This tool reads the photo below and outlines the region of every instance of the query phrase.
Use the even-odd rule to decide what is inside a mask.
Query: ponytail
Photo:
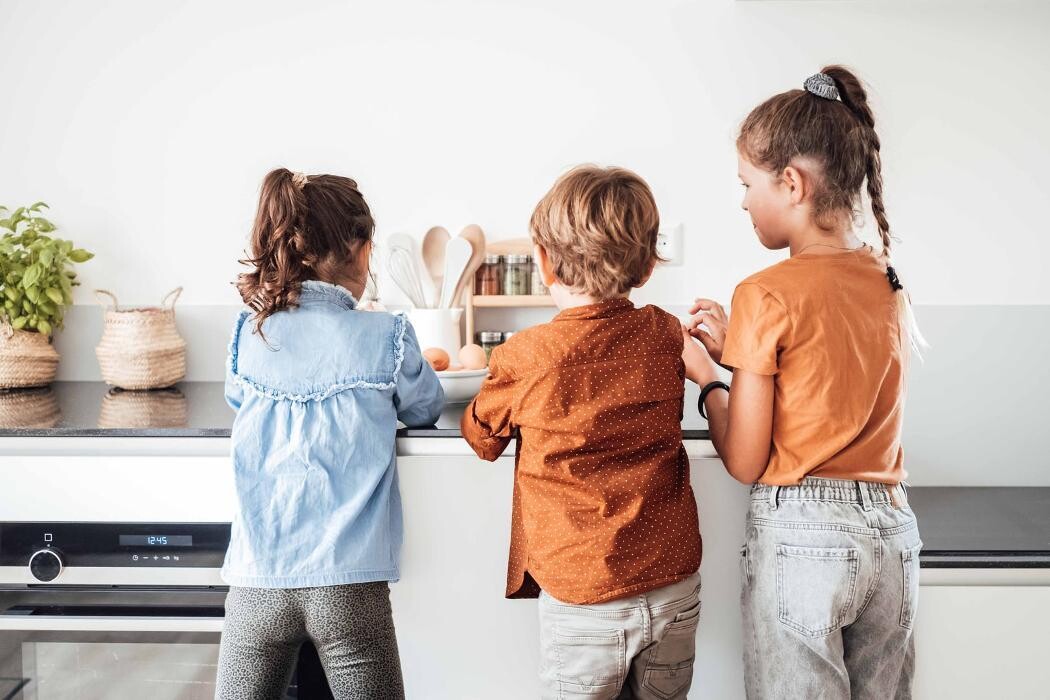
[[[277,312],[298,305],[302,282],[311,279],[335,280],[345,273],[360,245],[371,242],[375,226],[368,206],[352,179],[331,175],[309,176],[278,167],[264,177],[250,241],[250,255],[239,262],[255,268],[239,276],[236,285],[245,304],[253,310],[256,329],[260,334],[264,320]]]

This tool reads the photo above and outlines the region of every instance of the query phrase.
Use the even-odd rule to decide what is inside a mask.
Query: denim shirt
[[[237,412],[232,429],[232,455],[238,504],[222,575],[227,584],[246,587],[287,588],[398,580],[403,529],[395,450],[397,420],[411,426],[433,424],[443,407],[444,393],[434,372],[423,359],[413,330],[404,315],[356,310],[354,295],[340,286],[316,281],[303,283],[298,307],[275,313],[262,324],[264,338],[255,332],[250,310],[241,312],[235,323],[227,357],[226,398]]]

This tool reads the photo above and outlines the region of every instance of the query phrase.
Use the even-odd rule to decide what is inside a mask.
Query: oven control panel
[[[230,537],[230,523],[224,523],[0,522],[0,567],[27,567],[33,579],[42,582],[56,581],[64,570],[81,567],[176,568],[221,568]]]

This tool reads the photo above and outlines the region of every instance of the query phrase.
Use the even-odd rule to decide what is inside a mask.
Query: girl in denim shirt
[[[250,272],[240,276],[237,286],[248,308],[236,318],[227,358],[226,397],[237,413],[232,430],[232,455],[238,504],[222,575],[230,586],[219,663],[217,698],[283,698],[300,644],[309,639],[316,645],[333,693],[338,698],[403,698],[404,692],[387,582],[399,580],[402,514],[395,458],[395,435],[398,419],[408,425],[432,425],[445,402],[438,379],[423,358],[412,328],[402,315],[360,311],[357,302],[366,284],[375,223],[354,180],[332,175],[307,176],[278,168],[265,176],[251,240]]]

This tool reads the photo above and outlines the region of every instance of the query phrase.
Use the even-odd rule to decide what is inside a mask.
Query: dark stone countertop
[[[101,382],[56,382],[46,388],[0,391],[0,437],[229,437],[234,414],[225,402],[223,382],[183,382],[170,389],[147,391],[125,391],[112,388]],[[434,426],[398,429],[398,437],[460,438],[459,423],[466,404],[448,404]],[[683,438],[693,440],[709,440],[706,423],[698,414],[695,407],[699,392],[695,385],[687,382],[685,415],[682,424]]]

